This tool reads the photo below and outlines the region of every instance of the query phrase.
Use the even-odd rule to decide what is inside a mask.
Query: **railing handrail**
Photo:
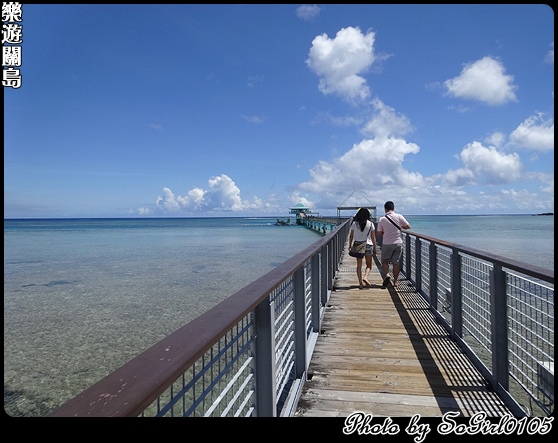
[[[467,254],[486,261],[501,265],[507,268],[538,279],[554,284],[554,270],[552,270],[513,259],[490,253],[459,244],[446,241],[436,238],[417,233],[410,230],[405,232],[414,237],[423,239]]]
[[[95,415],[112,416],[138,416],[171,384],[189,367],[199,358],[242,318],[249,313],[289,276],[294,274],[303,264],[322,249],[348,223],[347,219],[334,230],[253,282],[238,291],[157,343],[49,414],[49,416]],[[117,386],[117,395],[108,392],[115,392]]]

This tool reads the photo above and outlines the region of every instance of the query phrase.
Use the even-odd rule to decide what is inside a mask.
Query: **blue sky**
[[[385,200],[395,201],[396,210],[406,215],[435,214],[510,214],[554,212],[554,14],[548,5],[94,5],[54,5],[22,4],[22,87],[4,89],[4,217],[288,216],[289,208],[301,202],[323,215],[334,215],[339,204],[375,203],[382,214]]]

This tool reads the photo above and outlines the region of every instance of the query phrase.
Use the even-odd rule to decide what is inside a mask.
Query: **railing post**
[[[294,295],[294,331],[295,353],[294,357],[295,361],[295,379],[300,379],[304,375],[307,366],[306,357],[306,350],[307,342],[305,309],[306,303],[306,267],[304,265],[296,271],[293,277]]]
[[[321,306],[326,306],[328,299],[328,268],[329,270],[328,261],[328,251],[327,244],[321,247],[320,256],[321,280],[320,284],[321,300]]]
[[[509,388],[509,373],[508,324],[506,284],[506,275],[502,268],[502,265],[495,263],[490,276],[491,338],[493,388],[498,392],[500,384],[507,391]]]
[[[327,256],[327,288],[330,292],[333,286],[333,280],[332,276],[334,273],[334,255],[333,246],[332,242],[328,242],[326,246]]]
[[[274,330],[275,318],[274,304],[269,295],[255,307],[255,368],[256,400],[256,416],[261,417],[277,417],[276,402],[276,359]]]
[[[405,237],[405,274],[407,278],[407,279],[411,280],[411,262],[412,264],[411,255],[411,236],[407,235]],[[400,268],[402,268],[401,265],[400,263]]]
[[[421,251],[422,243],[419,237],[415,237],[415,287],[417,292],[421,293],[422,289],[422,258]]]
[[[435,242],[430,242],[429,247],[429,299],[430,304],[437,312],[438,308],[438,279],[437,256],[437,248]]]
[[[458,250],[456,248],[452,248],[452,252],[450,260],[451,272],[450,271],[451,279],[451,305],[452,327],[452,336],[461,339],[463,333],[462,329],[463,323],[462,300],[461,268],[461,257]]]
[[[311,265],[312,269],[311,280],[312,281],[311,288],[311,309],[312,325],[313,331],[319,333],[321,326],[321,300],[320,302],[321,275],[320,268],[321,262],[320,258],[322,254],[319,252],[312,257]]]

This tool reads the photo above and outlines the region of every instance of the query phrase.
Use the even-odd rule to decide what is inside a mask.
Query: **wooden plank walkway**
[[[429,310],[428,305],[400,273],[397,289],[390,285],[385,289],[380,288],[382,283],[379,247],[370,276],[371,288],[359,289],[356,274],[356,260],[348,255],[345,246],[345,252],[324,317],[320,334],[309,367],[308,379],[305,384],[294,416],[313,417],[346,417],[357,411],[379,417],[409,417],[418,414],[424,417],[440,417],[450,411],[459,412],[462,417],[469,417],[482,410],[489,416],[497,417],[512,413],[494,392],[490,391],[485,380]]]

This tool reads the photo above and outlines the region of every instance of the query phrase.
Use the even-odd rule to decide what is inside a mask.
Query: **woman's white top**
[[[351,226],[351,230],[355,232],[353,237],[354,241],[365,241],[369,244],[373,244],[370,234],[374,229],[374,225],[372,221],[368,220],[365,227],[364,231],[361,231],[359,222],[354,220]]]

